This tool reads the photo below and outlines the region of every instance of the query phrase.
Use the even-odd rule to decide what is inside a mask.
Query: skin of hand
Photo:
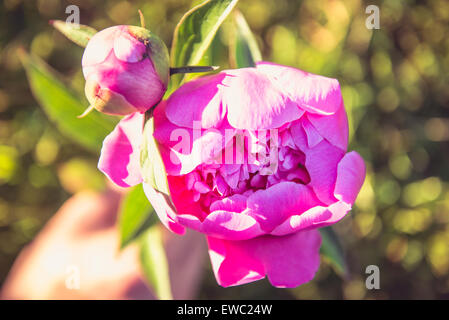
[[[116,222],[118,208],[122,192],[111,189],[104,193],[84,192],[75,195],[67,201],[49,221],[31,243],[22,250],[11,269],[0,293],[1,299],[155,299],[150,289],[144,282],[138,258],[138,248],[135,243],[119,251],[119,236]],[[195,297],[200,284],[206,250],[206,245],[202,235],[195,232],[188,232],[183,236],[175,235],[163,228],[164,245],[166,249],[173,295],[174,299],[191,299]]]

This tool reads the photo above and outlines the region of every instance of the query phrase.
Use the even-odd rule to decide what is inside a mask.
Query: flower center
[[[283,181],[291,181],[302,184],[307,184],[311,181],[305,166],[305,156],[292,141],[290,135],[278,130],[274,135],[270,130],[270,134],[263,133],[256,135],[252,133],[244,144],[235,143],[236,139],[231,141],[234,152],[231,163],[222,163],[201,164],[196,169],[185,176],[187,189],[194,193],[193,200],[199,203],[205,212],[209,212],[209,207],[213,202],[235,194],[240,194],[248,196],[257,190],[264,189]]]

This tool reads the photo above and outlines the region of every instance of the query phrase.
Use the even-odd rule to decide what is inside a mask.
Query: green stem
[[[197,73],[208,72],[216,70],[220,67],[216,66],[183,66],[185,67],[170,68],[170,75],[182,73],[184,74],[187,73]]]

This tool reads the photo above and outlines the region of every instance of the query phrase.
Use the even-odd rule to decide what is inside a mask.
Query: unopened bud
[[[156,36],[147,29],[139,27],[122,25],[108,28],[97,33],[91,38],[85,50],[82,61],[83,73],[86,80],[85,93],[92,107],[103,113],[115,115],[125,115],[134,112],[144,112],[152,107],[161,100],[167,88],[170,72],[168,51],[164,43]]]

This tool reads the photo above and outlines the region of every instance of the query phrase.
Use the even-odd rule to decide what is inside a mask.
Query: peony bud
[[[104,29],[93,36],[88,43],[82,59],[83,73],[86,80],[85,93],[92,107],[103,113],[114,115],[125,115],[135,112],[144,112],[152,107],[161,100],[167,88],[170,72],[168,51],[164,43],[156,36],[148,30],[140,27],[121,25]]]

